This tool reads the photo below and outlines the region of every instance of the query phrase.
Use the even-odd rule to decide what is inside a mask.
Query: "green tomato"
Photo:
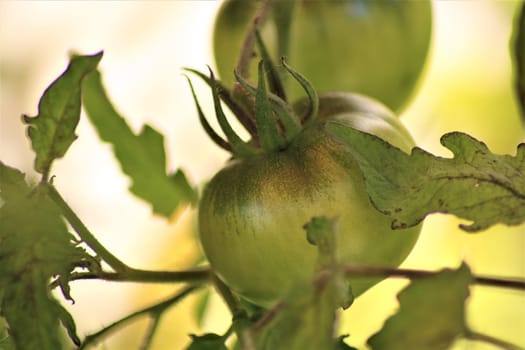
[[[431,38],[432,10],[430,0],[407,1],[403,0],[302,0],[298,1],[282,0],[273,0],[275,8],[261,27],[262,37],[276,63],[281,56],[286,56],[290,65],[307,77],[318,92],[337,91],[351,91],[376,98],[396,112],[400,111],[414,92],[425,63]],[[256,0],[227,0],[222,5],[216,18],[213,35],[213,48],[217,69],[222,81],[231,86],[234,80],[232,72],[236,64],[246,32],[261,3]],[[291,101],[302,96],[302,89],[295,84],[287,84],[287,90]],[[251,71],[253,77],[256,69],[254,63]],[[286,23],[290,24],[288,31]]]
[[[214,270],[225,283],[242,296],[255,304],[268,307],[278,300],[293,284],[312,278],[316,268],[317,248],[308,243],[303,226],[314,216],[339,217],[338,226],[339,238],[337,254],[342,263],[394,267],[403,261],[412,249],[419,235],[420,227],[394,231],[390,228],[391,220],[372,207],[358,166],[341,145],[333,141],[324,130],[326,120],[336,120],[349,126],[378,136],[408,153],[414,144],[408,132],[390,110],[375,100],[356,94],[344,93],[320,94],[318,118],[311,124],[306,126],[287,148],[281,151],[233,159],[211,179],[203,193],[199,208],[199,231],[204,252]],[[355,298],[382,279],[379,278],[356,278],[350,281]],[[305,100],[295,105],[298,110],[308,108],[310,102]]]

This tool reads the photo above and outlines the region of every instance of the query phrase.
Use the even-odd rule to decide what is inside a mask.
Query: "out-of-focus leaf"
[[[58,332],[60,321],[65,326],[73,342],[79,344],[73,319],[54,297],[49,293],[49,284],[52,278],[67,276],[77,266],[84,265],[91,257],[76,244],[54,203],[47,196],[47,188],[43,185],[32,188],[22,182],[24,175],[17,170],[9,167],[0,162],[0,194],[3,204],[0,209],[0,316],[4,317],[8,324],[10,336],[17,349],[61,349],[61,339]],[[13,189],[19,189],[18,195]]]
[[[334,258],[333,244],[336,239],[336,229],[335,220],[324,218],[315,218],[309,224],[305,226],[309,241],[318,245],[320,257],[319,271],[313,280],[296,284],[285,297],[282,302],[269,312],[270,318],[263,317],[260,322],[251,327],[248,331],[255,340],[257,350],[286,350],[321,349],[335,349],[338,344],[338,340],[334,338],[336,318],[336,309],[342,306],[347,307],[351,301],[350,288]]]
[[[516,74],[515,81],[515,85],[518,101],[521,108],[521,113],[522,119],[525,123],[525,2],[521,5],[521,9],[514,28],[514,52],[515,74]]]
[[[155,213],[168,217],[172,215],[179,205],[185,203],[195,203],[197,195],[180,169],[174,174],[166,174],[166,163],[163,136],[151,127],[146,124],[139,135],[135,135],[126,122],[118,113],[112,105],[104,89],[99,72],[94,72],[86,78],[84,83],[83,98],[84,105],[90,120],[95,127],[101,139],[112,144],[114,153],[120,164],[123,172],[131,178],[132,182],[130,191],[151,204]]]
[[[448,349],[453,342],[466,331],[465,318],[465,302],[469,294],[469,285],[472,281],[472,276],[467,266],[463,265],[457,270],[444,270],[431,277],[415,280],[407,287],[399,293],[398,298],[400,305],[399,311],[387,320],[381,330],[369,339],[368,343],[373,350],[403,350],[410,349],[443,350]]]
[[[4,336],[0,335],[0,350],[16,350],[12,341],[12,338],[7,335]]]
[[[498,223],[509,225],[517,225],[525,221],[525,142],[518,146],[516,156],[492,154],[485,144],[463,133],[457,132],[445,134],[441,139],[441,143],[453,152],[455,158],[444,158],[435,156],[417,147],[408,155],[379,138],[336,123],[327,124],[327,129],[334,139],[347,146],[347,150],[357,161],[364,175],[368,193],[372,202],[378,210],[392,217],[392,225],[394,229],[415,226],[427,215],[434,212],[449,213],[471,221],[471,224],[463,224],[460,228],[470,232],[480,231]]]
[[[81,87],[83,78],[90,72],[95,69],[102,57],[102,52],[92,55],[80,56],[76,55],[72,57],[66,70],[46,89],[39,102],[38,109],[38,115],[34,117],[23,116],[24,121],[28,126],[28,134],[32,142],[32,147],[36,154],[35,170],[43,174],[48,174],[52,164],[55,159],[63,157],[69,147],[76,138],[75,130],[80,118],[81,102]]]
[[[15,348],[11,338],[8,333],[7,325],[5,321],[1,316],[0,319],[0,350],[15,350]],[[2,296],[0,291],[0,300],[2,300]]]
[[[0,199],[7,201],[28,194],[30,190],[25,181],[25,177],[23,173],[16,169],[10,167],[6,165],[0,161]]]
[[[190,335],[192,339],[192,343],[185,350],[228,350],[224,343],[225,340],[224,337],[216,334],[209,333],[200,336],[194,335]]]
[[[198,302],[196,303],[195,310],[195,319],[197,323],[198,326],[201,327],[205,316],[208,309],[210,298],[210,294],[211,294],[209,289],[208,289],[204,291],[204,292],[199,298]]]

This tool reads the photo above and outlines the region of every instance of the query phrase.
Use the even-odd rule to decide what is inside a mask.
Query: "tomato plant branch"
[[[267,17],[271,7],[271,0],[263,1],[260,7],[256,13],[251,25],[246,32],[236,66],[236,71],[242,76],[247,79],[249,78],[249,71],[250,61],[253,57],[253,53],[256,41],[255,33],[258,25],[264,22]]]
[[[392,268],[371,266],[347,266],[344,267],[345,275],[350,276],[372,276],[370,275],[387,277],[416,278],[422,278],[432,276],[436,274],[436,272],[432,271],[409,269]],[[525,290],[525,280],[519,279],[510,279],[481,276],[473,276],[473,284],[488,286],[514,289],[521,290]]]
[[[215,274],[212,274],[212,278],[213,284],[217,291],[224,301],[230,311],[232,315],[236,315],[243,311],[241,306],[240,306],[238,298],[233,294],[229,287],[224,284]]]
[[[80,272],[71,274],[69,281],[93,279],[120,282],[131,282],[154,283],[166,283],[191,282],[195,283],[209,281],[211,277],[211,270],[207,267],[188,270],[176,271],[155,271],[135,269],[130,269],[126,271],[118,272],[108,272],[104,271],[96,272]],[[53,283],[51,287],[55,287]]]
[[[472,331],[473,330],[467,330],[465,337],[466,338],[473,341],[478,341],[487,343],[495,346],[505,350],[524,350],[525,348],[519,346],[503,340],[484,334]]]
[[[57,205],[66,219],[72,226],[83,241],[112,268],[116,271],[127,271],[131,269],[124,263],[104,247],[89,230],[66,202],[54,186],[49,183],[45,186],[47,186],[49,196]]]
[[[162,314],[165,309],[163,309],[159,312],[155,312],[153,316],[153,319],[151,323],[148,328],[142,344],[140,348],[142,350],[146,350],[150,349],[154,336],[157,330],[160,323],[161,318]]]
[[[229,287],[224,284],[216,275],[213,275],[213,283],[217,291],[224,301],[233,316],[234,321],[236,317],[244,317],[246,316],[245,312],[241,306],[238,299],[232,292]],[[235,331],[242,350],[256,350],[251,332],[241,329],[236,329],[234,326],[232,329]]]
[[[118,320],[97,332],[87,336],[78,350],[85,349],[89,346],[95,344],[108,335],[117,330],[133,319],[145,315],[149,315],[153,317],[153,323],[148,332],[148,337],[152,337],[156,327],[155,323],[157,323],[163,312],[173,305],[180,301],[185,297],[202,287],[198,285],[190,285],[169,298],[161,302],[137,311],[126,316]],[[146,340],[142,348],[146,350],[149,345],[148,340]]]

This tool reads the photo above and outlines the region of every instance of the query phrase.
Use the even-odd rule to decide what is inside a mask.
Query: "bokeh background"
[[[114,103],[136,132],[147,122],[164,133],[170,171],[182,166],[193,182],[200,183],[213,175],[229,157],[208,140],[197,122],[195,110],[181,67],[204,69],[206,64],[213,64],[210,39],[214,15],[220,3],[215,1],[12,1],[0,0],[0,160],[36,178],[32,170],[33,155],[20,118],[21,113],[36,115],[38,100],[46,86],[65,69],[71,51],[86,54],[105,50],[101,66],[107,89]],[[493,152],[515,154],[517,143],[525,141],[524,125],[520,120],[512,88],[513,72],[509,49],[512,26],[520,1],[492,0],[466,1],[436,1],[434,7],[435,23],[431,55],[418,93],[401,117],[420,147],[438,155],[451,155],[439,143],[439,137],[448,131],[461,130],[485,142]],[[87,119],[83,117],[77,130],[78,138],[64,159],[57,162],[53,170],[57,187],[87,225],[107,247],[131,266],[152,269],[179,269],[190,265],[201,254],[195,238],[195,212],[189,208],[172,221],[152,216],[150,208],[127,192],[128,179],[122,175],[108,145],[101,143]],[[458,219],[442,215],[432,215],[426,220],[421,238],[404,266],[428,269],[458,266],[463,259],[479,274],[525,278],[525,225],[514,227],[497,226],[479,234],[467,234],[457,229]],[[81,337],[95,331],[130,312],[160,300],[177,290],[177,285],[149,285],[83,281],[72,283],[72,294],[77,303],[67,306],[75,318]],[[525,293],[494,288],[474,287],[468,303],[468,321],[473,329],[525,346]],[[212,294],[208,310],[200,326],[194,318],[200,295],[192,296],[166,314],[154,342],[154,349],[182,349],[189,340],[188,333],[225,332],[230,320],[225,307],[217,296]],[[385,318],[396,310],[395,293],[407,282],[388,279],[358,299],[352,308],[340,316],[342,332],[351,334],[347,341],[362,349],[368,336],[380,328]],[[98,349],[137,349],[148,320],[144,319],[126,327],[114,337],[99,345]],[[491,346],[459,340],[453,349],[490,350]],[[196,88],[206,110],[212,112],[211,100],[205,86],[196,82]],[[428,327],[433,325],[429,314]]]

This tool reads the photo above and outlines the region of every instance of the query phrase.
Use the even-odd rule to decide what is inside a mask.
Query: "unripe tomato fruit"
[[[234,159],[215,175],[205,188],[200,202],[198,219],[201,242],[206,255],[213,269],[228,286],[253,303],[266,307],[271,306],[294,283],[312,278],[316,268],[317,248],[308,243],[303,225],[315,216],[339,217],[337,254],[342,263],[397,267],[407,256],[418,238],[420,227],[394,231],[390,229],[391,220],[374,209],[370,203],[359,167],[342,145],[335,142],[325,133],[324,124],[332,119],[349,126],[378,136],[408,153],[413,146],[413,140],[397,118],[382,104],[360,95],[347,93],[320,94],[317,120],[303,129],[286,149],[276,152]],[[350,279],[354,298],[382,279],[367,278]],[[295,104],[296,109],[308,108],[308,100]]]
[[[280,56],[286,56],[290,65],[307,77],[318,92],[335,91],[352,91],[376,98],[398,113],[408,101],[415,89],[425,63],[431,38],[432,12],[431,0],[408,1],[404,0],[273,0],[275,8],[261,26],[263,39],[277,63]],[[222,4],[216,17],[213,34],[213,50],[218,73],[222,81],[230,86],[234,82],[233,70],[236,64],[246,31],[262,2],[255,0],[227,0]],[[283,39],[287,34],[278,33],[276,17],[290,9],[280,9],[292,1],[296,3],[291,13],[289,39]],[[301,96],[303,90],[291,83],[288,87],[291,102]],[[251,71],[255,73],[255,63]]]

